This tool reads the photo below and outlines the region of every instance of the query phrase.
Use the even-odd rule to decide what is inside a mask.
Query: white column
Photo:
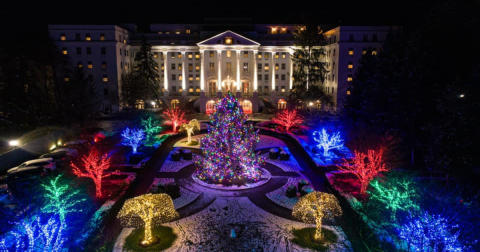
[[[293,87],[293,53],[291,53],[289,54],[290,68],[289,84],[290,88],[289,87],[290,91]]]
[[[241,89],[240,76],[240,50],[236,50],[236,56],[237,72],[237,90],[239,93]]]
[[[185,51],[181,51],[182,57],[182,91],[186,91],[186,84],[185,67]]]
[[[168,66],[168,51],[164,51],[163,53],[164,57],[164,87],[165,91],[168,91],[168,82],[169,78],[167,77],[169,77],[167,72]]]
[[[218,87],[217,87],[219,92],[220,90],[221,92],[221,62],[222,52],[221,50],[217,50],[217,56],[218,72],[218,79],[217,83]]]
[[[272,65],[272,72],[271,70],[272,76],[272,91],[275,91],[275,65],[276,61],[275,56],[275,51],[274,53],[272,50],[271,55],[272,61],[271,59]]]
[[[200,57],[201,67],[200,71],[201,77],[200,81],[201,89],[202,93],[204,90],[204,83],[205,85],[204,80],[205,77],[204,72],[204,50],[200,50]]]
[[[256,92],[258,91],[257,68],[257,64],[258,50],[253,50],[253,54],[254,60],[253,59],[254,64],[253,66],[254,72],[253,70],[254,74],[253,78],[254,82],[254,92]]]

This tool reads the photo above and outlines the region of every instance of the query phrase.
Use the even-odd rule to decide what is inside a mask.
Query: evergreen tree
[[[66,115],[70,120],[70,122],[79,122],[82,128],[88,118],[92,116],[95,111],[99,109],[99,99],[97,95],[96,89],[93,81],[86,77],[83,68],[77,68],[73,70],[73,75],[67,85],[63,86],[64,93],[63,100],[65,105],[62,111],[65,111]]]
[[[309,100],[320,100],[331,105],[333,102],[331,96],[326,93],[323,83],[324,83],[326,74],[327,74],[326,63],[321,61],[321,57],[325,55],[324,49],[321,46],[324,40],[323,32],[320,27],[313,24],[308,24],[303,27],[299,27],[298,32],[294,34],[297,41],[295,45],[296,47],[292,59],[296,67],[292,74],[294,85],[289,95],[289,100],[294,104],[299,105],[297,100],[301,100],[305,102],[305,97]],[[314,89],[314,93],[309,92],[314,85],[319,86]]]
[[[216,111],[211,117],[211,126],[208,126],[208,133],[201,141],[202,146],[203,158],[197,161],[199,168],[197,176],[200,179],[210,183],[220,183],[230,185],[239,181],[257,181],[261,177],[257,166],[264,161],[254,153],[255,146],[259,139],[258,131],[255,130],[252,124],[247,123],[247,116],[243,114],[243,110],[237,99],[229,92],[216,106]]]
[[[160,95],[160,87],[158,70],[158,65],[155,61],[152,54],[151,49],[151,45],[147,41],[145,37],[143,37],[141,46],[139,52],[136,53],[135,58],[135,64],[134,71],[138,74],[139,80],[142,84],[148,98],[154,99],[158,99]]]

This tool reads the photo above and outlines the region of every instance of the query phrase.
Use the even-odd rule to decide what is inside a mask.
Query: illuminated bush
[[[306,223],[312,224],[316,224],[316,228],[315,239],[320,240],[323,238],[321,230],[322,228],[322,218],[333,218],[338,217],[342,215],[342,210],[337,199],[334,195],[326,193],[320,192],[312,192],[300,198],[298,202],[294,206],[292,211],[292,215],[294,219],[300,220]]]
[[[128,227],[145,227],[145,235],[143,241],[141,241],[142,245],[148,246],[155,240],[151,232],[151,228],[154,226],[158,226],[164,223],[177,219],[179,215],[175,210],[171,197],[166,194],[160,193],[162,194],[146,194],[126,200],[122,208],[117,216],[123,226]]]

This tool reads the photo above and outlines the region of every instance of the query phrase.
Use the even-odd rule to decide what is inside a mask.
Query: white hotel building
[[[161,101],[155,101],[156,105],[162,102],[172,106],[195,98],[194,106],[202,113],[210,113],[216,101],[229,91],[235,94],[248,114],[261,111],[267,101],[280,108],[286,107],[288,93],[293,84],[291,73],[295,66],[291,59],[295,46],[293,33],[297,32],[299,25],[287,24],[245,24],[244,19],[228,20],[216,20],[203,24],[151,24],[149,33],[138,33],[135,25],[49,25],[50,35],[64,54],[68,55],[73,66],[84,67],[87,76],[94,81],[102,101],[99,108],[106,111],[117,111],[121,109],[121,88],[123,76],[133,68],[135,54],[139,49],[142,37],[145,37],[152,46],[152,51],[157,62],[162,90]],[[326,42],[323,46],[326,53],[322,60],[326,61],[328,72],[325,85],[328,93],[333,95],[337,106],[341,106],[345,96],[349,94],[348,86],[358,66],[359,59],[369,48],[376,54],[391,27],[379,26],[340,26],[325,32]],[[138,107],[150,106],[153,101],[139,101]],[[63,76],[63,81],[69,81],[68,76]]]

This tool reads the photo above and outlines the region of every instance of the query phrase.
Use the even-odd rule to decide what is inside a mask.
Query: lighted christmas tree
[[[216,112],[210,116],[211,123],[208,127],[208,134],[201,140],[203,157],[197,160],[198,169],[197,174],[198,178],[209,183],[218,183],[230,185],[237,181],[252,182],[260,180],[259,165],[264,162],[264,159],[258,156],[254,151],[255,146],[259,139],[258,131],[255,130],[252,124],[247,123],[247,116],[243,114],[243,110],[237,99],[229,92],[216,106]]]

